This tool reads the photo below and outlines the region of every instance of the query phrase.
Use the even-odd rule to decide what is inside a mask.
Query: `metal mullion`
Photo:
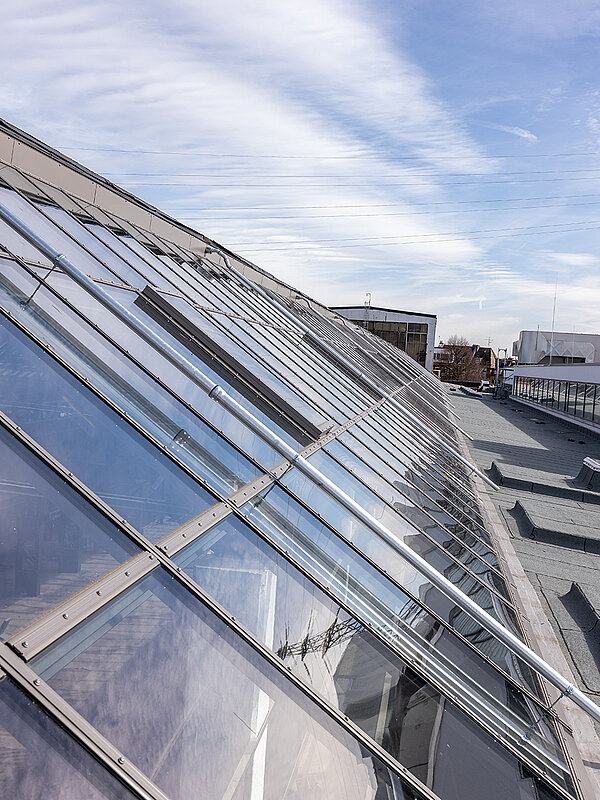
[[[137,252],[126,240],[114,233],[102,222],[98,221],[107,231],[118,238],[121,244],[129,250],[135,257],[148,265],[152,271],[159,275],[164,281],[172,286],[176,296],[182,296],[182,287],[174,280],[173,276],[181,280],[192,291],[202,295],[198,288],[203,285],[198,283],[197,278],[194,274],[182,269],[175,261],[173,269],[164,263],[160,258],[150,251],[138,237],[146,238],[148,234],[139,230],[134,224],[115,216],[104,210],[93,206],[87,206],[100,213],[114,224],[119,227],[145,251],[147,255]],[[152,262],[148,256],[151,256],[160,264],[160,268]],[[151,284],[150,280],[145,274],[141,273],[145,280]],[[118,254],[121,259],[126,260],[122,255]],[[135,235],[130,231],[135,231]],[[190,265],[186,263],[187,268]]]
[[[398,352],[391,350],[391,346],[384,340],[369,333],[359,326],[355,326],[350,329],[354,334],[356,338],[363,338],[367,339],[385,360],[394,364],[399,364],[413,376],[420,378],[422,385],[428,386],[432,395],[442,397],[441,393],[431,376],[424,369],[422,373],[414,367],[412,360],[408,361],[408,355],[398,347]],[[349,327],[345,319],[341,317],[344,327]]]
[[[412,431],[396,429],[395,433],[389,430],[390,426],[394,427],[394,423],[386,419],[374,418],[373,423],[373,429],[378,436],[378,444],[393,456],[396,451],[394,447],[394,435],[407,446],[417,451],[417,457],[412,463],[418,464],[420,460],[429,473],[431,480],[439,482],[443,490],[451,493],[458,503],[466,503],[461,497],[462,486],[459,482],[458,478],[449,471],[446,466],[439,463],[439,452],[435,450],[428,451],[419,444],[417,439],[411,439]],[[408,441],[404,438],[408,436]]]
[[[251,348],[252,356],[266,369],[289,388],[302,397],[308,404],[316,407],[326,417],[332,416],[332,409],[336,407],[336,403],[331,400],[327,400],[323,384],[319,381],[314,364],[303,350],[301,341],[291,341],[304,364],[304,372],[295,370],[289,355],[285,350],[282,343],[270,332],[263,332],[262,341],[254,331],[242,329],[244,335],[258,345],[261,350],[266,350],[269,355],[282,365],[286,371],[296,376],[299,384],[294,383],[292,378],[281,373],[278,368],[264,356]],[[210,320],[217,328],[228,335],[242,347],[248,350],[248,344],[235,329],[230,329],[221,325],[219,320]],[[354,408],[345,395],[348,413],[352,415],[358,413],[361,403],[357,403]],[[331,408],[324,408],[322,402],[314,397],[328,401]],[[339,380],[339,376],[334,374],[333,380]],[[239,326],[238,322],[234,319],[232,323]],[[363,407],[366,401],[361,397]],[[307,394],[307,389],[315,395]],[[336,400],[342,399],[335,395]]]
[[[422,432],[413,425],[405,421],[395,408],[390,408],[385,418],[379,420],[382,427],[386,429],[388,437],[400,434],[409,439],[409,444],[433,460],[440,472],[445,476],[446,480],[450,480],[457,485],[457,489],[462,493],[471,492],[472,497],[475,498],[475,492],[471,487],[470,474],[463,472],[453,472],[453,470],[460,470],[461,466],[458,461],[446,453],[439,446],[435,439]],[[458,446],[455,440],[453,446]]]
[[[330,399],[328,400],[314,364],[300,346],[297,351],[304,362],[305,376],[301,377],[302,373],[297,373],[297,378],[307,386],[317,398],[321,398],[333,408],[325,408],[322,402],[306,394],[306,389],[293,383],[291,378],[282,376],[274,365],[265,360],[263,356],[253,352],[253,356],[266,368],[280,380],[284,381],[289,388],[302,395],[306,402],[315,406],[326,417],[332,416],[332,409],[340,410],[339,403],[345,403],[347,409],[344,413],[354,415],[359,412],[371,398],[361,396],[355,391],[355,387],[349,386],[350,393],[354,390],[356,401],[351,400],[349,393],[338,392],[340,387],[336,383],[341,377],[330,371],[332,382]],[[265,337],[265,339],[272,347],[271,355],[281,363],[289,371],[294,375],[294,370],[291,364],[286,362],[289,356],[285,354],[282,344]],[[221,330],[225,332],[245,348],[249,346],[239,338],[234,331],[218,326]],[[255,336],[251,336],[249,332],[245,331],[247,335],[263,348],[267,349],[264,343]],[[276,351],[284,353],[284,358],[280,357]],[[327,371],[327,365],[323,365],[323,371]],[[305,379],[307,374],[311,379]]]
[[[410,403],[412,408],[419,412],[422,418],[428,419],[435,428],[446,436],[446,438],[456,445],[457,439],[456,434],[458,430],[469,439],[471,439],[470,435],[456,424],[452,424],[448,416],[444,416],[441,411],[423,397],[413,388],[407,390],[412,393],[413,397],[406,397],[406,402]],[[434,415],[428,415],[429,410],[433,411]]]
[[[108,243],[99,237],[70,211],[61,205],[62,210],[84,227],[87,232],[108,249],[120,260],[127,264],[130,268],[139,274],[146,282],[150,282],[150,278],[146,275],[133,263],[119,253]],[[90,205],[85,206],[81,204],[79,200],[64,190],[59,188],[59,191],[75,205],[80,208],[82,213],[90,215],[96,224],[112,235],[117,236],[113,232],[89,213]],[[48,197],[56,202],[55,198],[48,194],[40,187],[40,183],[44,182],[26,175],[16,168],[14,169],[28,179],[31,183]],[[151,267],[152,271],[168,282],[168,278],[161,273],[146,262]]]
[[[323,372],[323,368],[327,370],[336,378],[340,381],[340,375],[333,373],[330,366],[324,361],[319,365],[314,365],[314,354],[309,350],[305,352],[305,361],[307,365],[311,365],[309,374],[314,374],[314,384],[312,387],[317,395],[324,396],[315,386],[323,386],[319,380],[319,367]],[[227,294],[220,283],[216,283],[214,286],[206,287],[201,287],[207,292],[212,292],[212,294],[219,298],[222,303],[226,305],[231,301],[231,296]],[[245,302],[248,306],[248,301],[246,297],[241,297],[237,294],[230,292],[234,296],[237,303],[243,308]],[[280,379],[282,378],[277,372],[273,372],[272,364],[271,366],[268,361],[260,361],[266,369]],[[268,341],[272,342],[272,346],[284,352],[276,340],[271,337],[266,337]],[[257,340],[256,336],[246,331],[246,335],[255,340],[260,346],[261,342]],[[294,372],[293,366],[286,363],[285,358],[282,362],[287,368]],[[300,348],[298,352],[302,352],[301,344],[301,340],[297,342],[292,342],[295,346]],[[314,399],[308,398],[303,391],[305,399],[309,404],[314,403]],[[236,336],[232,336],[245,348],[247,345]],[[299,388],[289,383],[288,387],[297,392]],[[189,298],[179,294],[181,298],[193,305]],[[352,383],[347,386],[356,393],[356,388]],[[275,305],[271,305],[274,314],[279,312]],[[328,416],[331,411],[323,411],[322,407],[318,408]],[[281,333],[285,332],[285,327],[282,327]],[[231,331],[227,330],[226,333],[232,335]],[[277,358],[281,361],[280,357],[274,356]],[[159,241],[159,237],[154,237]],[[197,287],[192,287],[197,291]],[[234,287],[229,287],[230,291]],[[252,297],[252,302],[256,299]],[[361,397],[357,393],[356,397]],[[337,396],[337,400],[342,399]]]
[[[178,455],[157,439],[129,414],[123,410],[110,398],[94,385],[90,379],[82,375],[49,346],[30,331],[9,311],[0,306],[0,313],[4,316],[61,366],[86,387],[90,391],[155,447],[159,450],[196,482],[210,493],[216,495],[218,500],[227,497],[177,456]]]
[[[463,592],[404,543],[332,481],[303,458],[287,443],[162,338],[103,290],[27,226],[22,220],[0,204],[0,216],[36,247],[49,256],[53,264],[60,264],[75,282],[82,287],[160,353],[174,361],[189,378],[207,393],[208,397],[228,409],[264,440],[270,443],[285,457],[291,459],[301,472],[323,488],[347,510],[358,517],[370,529],[384,539],[412,565],[479,622],[483,627],[544,676],[594,719],[600,720],[600,708],[588,697]],[[461,455],[452,450],[454,456],[496,489],[495,485]],[[326,349],[333,357],[345,363],[332,347]],[[227,256],[221,252],[221,256],[227,263]],[[260,293],[260,289],[244,279]]]
[[[270,486],[276,482],[276,478],[283,476],[291,466],[291,462],[284,461],[269,472],[264,474],[225,498],[222,503],[207,510],[175,531],[169,534],[157,543],[158,547],[171,556],[178,552],[196,539],[235,510],[240,508]],[[361,418],[367,415],[373,409],[368,409],[361,414],[343,424],[300,451],[304,457],[308,457],[324,447],[355,424]],[[376,405],[380,405],[384,400],[380,400]]]
[[[153,546],[148,542],[137,532],[125,523],[126,522],[113,513],[112,509],[108,509],[106,505],[92,494],[89,490],[82,492],[83,485],[69,473],[63,474],[67,471],[63,468],[58,470],[59,464],[48,455],[50,454],[45,454],[47,463],[51,460],[55,463],[50,464],[55,470],[63,473],[62,477],[74,486],[79,491],[85,495],[87,500],[91,502],[103,512],[106,514],[107,510],[110,512],[107,516],[114,516],[113,522],[135,539],[147,550],[154,550]],[[165,558],[163,559],[159,558],[160,563],[167,567],[171,573],[178,570]],[[80,613],[88,617],[91,612],[88,607],[87,614],[81,606],[83,600],[81,597],[77,603],[73,606],[75,610],[80,606]],[[23,438],[23,433],[16,425],[14,433],[20,433],[19,438]],[[148,559],[147,563],[153,559],[153,553],[151,552],[144,555]],[[109,594],[102,603],[107,602],[111,598]],[[119,593],[127,587],[122,584]],[[59,635],[64,635],[64,630],[63,628]],[[26,443],[31,447],[32,440]],[[200,598],[206,602],[205,596]],[[160,547],[155,549],[160,553]],[[33,650],[27,654],[33,654]],[[394,764],[395,772],[397,768]],[[178,577],[176,573],[174,577]]]
[[[317,395],[326,399],[328,394],[322,390],[328,389],[334,392],[335,402],[329,401],[334,407],[336,402],[344,402],[349,403],[348,391],[353,394],[359,404],[363,404],[372,398],[367,398],[359,392],[358,387],[347,378],[340,370],[336,370],[327,360],[322,358],[314,349],[306,346],[301,337],[296,339],[288,335],[291,342],[301,356],[306,367],[306,372],[312,379],[310,383],[303,378]],[[239,307],[250,306],[259,314],[267,312],[255,303],[258,298],[252,297],[250,293],[239,294],[241,287],[228,285]],[[280,361],[293,373],[294,366],[288,363],[289,357],[282,342],[269,333],[265,337],[271,344],[274,350],[282,353],[284,358],[274,355]],[[325,385],[321,377],[324,373],[330,375],[333,379],[333,385]],[[273,303],[267,310],[271,310],[279,316],[277,307]],[[260,344],[255,336],[246,331],[246,335],[252,338]],[[288,329],[283,327],[280,333],[284,334],[288,333]],[[330,411],[325,411],[320,407],[322,413],[330,414]],[[232,331],[226,331],[231,335]],[[347,391],[343,392],[344,386]]]
[[[455,637],[473,653],[476,658],[480,658],[500,675],[543,709],[547,711],[547,705],[543,699],[532,692],[530,688],[517,682],[514,677],[493,661],[458,630],[454,628],[433,610],[426,606],[423,601],[402,585],[368,556],[360,551],[351,541],[346,539],[324,519],[318,518],[321,523],[342,542],[344,546],[356,554],[386,581],[397,589],[413,603],[434,619],[443,629]],[[233,514],[245,523],[255,533],[321,589],[337,603],[341,605],[353,615],[357,615],[345,603],[343,599],[335,594],[330,587],[320,583],[318,579],[298,562],[293,554],[286,550],[274,540],[255,522],[244,514],[243,509],[235,509]],[[309,510],[301,500],[297,502],[315,516],[313,512]],[[383,637],[382,641],[391,647],[389,640]],[[548,710],[551,716],[558,718],[554,711]],[[536,672],[536,677],[539,682],[539,677]],[[394,613],[390,608],[390,615]]]
[[[430,455],[435,456],[440,463],[446,465],[451,465],[453,468],[458,467],[459,463],[452,455],[446,452],[439,446],[439,442],[432,436],[424,430],[415,425],[410,418],[406,418],[394,407],[390,407],[388,415],[382,422],[400,432],[406,437],[410,438],[412,446]],[[470,476],[468,473],[464,473],[464,481],[467,482]],[[429,425],[427,420],[424,424]]]
[[[363,348],[360,349],[363,356],[363,363],[368,359],[375,363],[378,368],[386,371],[390,377],[398,381],[398,377],[388,368],[383,364],[378,359]],[[429,403],[430,407],[440,416],[450,428],[454,424],[447,418],[443,417],[441,410],[436,408],[433,404]],[[348,346],[344,347],[336,336],[336,344],[347,353],[350,352]],[[313,323],[313,329],[317,326],[314,311],[310,319]],[[414,375],[413,380],[418,381],[420,386],[422,386],[422,379]],[[382,380],[372,370],[371,375],[375,377],[380,381]],[[356,353],[350,353],[354,359],[356,359]],[[429,402],[423,397],[423,402],[427,404]],[[331,327],[339,333],[339,330],[333,326]]]
[[[405,392],[402,398],[404,402],[413,413],[420,417],[421,420],[426,423],[450,444],[456,446],[456,438],[452,436],[451,432],[443,428],[433,416],[427,416],[426,412],[415,403],[412,398],[408,397]]]
[[[475,495],[469,496],[465,488],[470,483],[470,476],[452,471],[459,465],[449,461],[434,443],[430,448],[410,425],[403,425],[402,420],[388,413],[385,417],[379,416],[373,419],[373,429],[377,432],[379,444],[393,455],[396,451],[396,442],[401,441],[406,446],[413,449],[422,462],[427,468],[433,481],[438,481],[445,491],[451,492],[458,502],[464,503],[468,506],[475,502]]]
[[[333,706],[302,679],[296,676],[270,648],[266,647],[259,638],[246,629],[204,590],[201,586],[167,558],[164,558],[161,565],[189,591],[245,641],[266,660],[293,683],[318,706],[359,741],[397,774],[406,779],[410,776],[412,785],[422,791],[420,783],[407,769],[346,716]],[[564,797],[571,798],[569,794],[545,774],[544,779],[560,790]],[[501,743],[519,759],[525,760],[519,752],[508,747],[506,743]],[[494,734],[477,718],[478,723],[495,738]],[[530,765],[535,772],[541,772],[540,768]]]
[[[364,394],[360,393],[359,387],[341,370],[337,368],[321,355],[313,347],[307,346],[302,337],[297,340],[293,340],[294,344],[304,355],[305,362],[310,365],[310,370],[315,373],[317,385],[323,386],[320,376],[326,371],[335,377],[342,388],[341,397],[345,399],[344,387],[352,392],[354,396],[364,401]],[[268,293],[266,298],[243,289],[245,284],[232,281],[227,284],[231,291],[236,297],[238,303],[252,306],[257,312],[262,314],[275,313],[282,322],[285,333],[292,333],[285,325],[286,318],[280,311],[276,302],[270,298]],[[281,349],[279,342],[277,346]]]
[[[140,800],[170,800],[141,770],[132,763],[125,759],[119,750],[45,682],[40,680],[35,672],[18,658],[5,643],[0,643],[0,667],[43,711],[57,723],[102,766]]]
[[[252,455],[244,451],[228,437],[226,433],[218,428],[209,420],[203,417],[195,408],[176,393],[159,377],[124,348],[94,322],[89,319],[66,298],[51,284],[47,284],[42,280],[44,287],[62,303],[70,312],[74,314],[118,351],[125,360],[130,362],[153,382],[174,399],[204,424],[220,436],[234,449],[254,466],[260,470],[264,470],[264,467],[254,460]],[[72,370],[68,363],[62,361],[61,357],[21,324],[13,315],[0,306],[0,311],[11,318],[29,336],[33,338],[57,360],[60,360],[67,369]],[[39,281],[39,276],[31,272],[30,267],[18,257],[13,255],[13,260],[35,279]],[[87,384],[89,380],[84,375],[80,379]],[[130,417],[126,417],[131,424],[138,424]],[[115,407],[122,416],[127,414]],[[168,454],[172,459],[174,454],[167,450]],[[182,468],[189,469],[182,462]],[[107,397],[105,402],[112,403]],[[94,389],[97,394],[99,390]],[[89,382],[90,387],[94,386]],[[164,447],[160,444],[156,446]]]
[[[461,521],[455,517],[446,509],[441,506],[438,501],[428,495],[416,486],[411,479],[403,475],[403,480],[410,484],[421,495],[423,495],[441,511],[452,519],[464,529],[466,533],[474,537],[485,546],[494,550],[493,543],[484,539],[469,528]],[[352,446],[344,442],[342,445],[348,449],[358,459],[365,462],[366,466],[382,479],[385,482],[401,494],[414,503],[415,501],[401,489],[390,482],[388,478],[380,472],[378,468],[367,462],[354,450]],[[379,460],[381,459],[367,444],[357,439],[364,448],[368,450]],[[484,527],[484,532],[489,535]],[[423,506],[419,505],[420,509]]]
[[[64,635],[149,573],[157,567],[158,563],[151,553],[142,552],[54,609],[43,617],[12,636],[7,643],[27,661],[33,658]]]
[[[363,477],[357,474],[347,465],[338,459],[335,455],[328,451],[326,451],[331,458],[342,467],[348,471],[356,480],[369,490],[389,508],[414,527],[421,533],[432,541],[436,546],[446,552],[449,552],[435,541],[431,536],[412,520],[405,516],[403,512],[393,506],[391,502],[380,494],[376,489],[369,485]],[[420,509],[436,526],[440,528],[446,533],[460,546],[472,554],[477,560],[482,562],[487,568],[504,579],[504,576],[500,569],[489,563],[481,556],[475,552],[471,546],[467,544],[447,528],[445,524],[435,519],[428,511],[423,508],[400,489],[395,489],[399,494],[407,499],[413,505]],[[485,544],[486,548],[494,555],[496,555],[493,549],[489,545]],[[472,532],[470,535],[476,538]]]

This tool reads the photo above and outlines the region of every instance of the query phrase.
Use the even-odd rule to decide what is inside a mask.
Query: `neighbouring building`
[[[433,315],[365,305],[361,306],[336,306],[331,309],[344,317],[356,323],[407,353],[416,361],[430,371],[433,369],[433,356],[437,316]]]
[[[521,331],[518,340],[514,342],[512,355],[517,358],[519,364],[568,364],[600,362],[600,334],[555,332],[538,330],[536,331]]]
[[[482,347],[478,345],[445,344],[441,342],[438,346],[434,348],[433,365],[433,372],[444,382],[460,383],[467,385],[479,385],[483,380],[494,381],[497,361],[495,352],[489,347]]]
[[[354,325],[265,271],[25,133],[0,120],[0,772],[5,799],[144,800],[593,800],[576,737],[566,715],[574,705],[600,717],[592,702],[537,655],[545,620],[524,602],[482,488],[489,477],[471,463],[448,396],[438,379],[400,349]]]

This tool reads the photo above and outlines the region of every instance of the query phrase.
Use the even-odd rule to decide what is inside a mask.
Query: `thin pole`
[[[551,338],[549,360],[549,365],[553,364],[552,363],[552,356],[554,339],[555,321],[555,316],[557,297],[558,275],[557,273],[555,284],[554,297],[553,303],[552,322]]]

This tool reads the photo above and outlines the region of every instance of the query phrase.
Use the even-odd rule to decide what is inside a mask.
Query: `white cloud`
[[[547,251],[545,255],[560,264],[584,269],[597,266],[600,262],[599,256],[587,253],[569,253],[551,252]]]
[[[538,138],[535,134],[528,130],[518,127],[486,122],[480,122],[480,124],[487,128],[504,132],[513,135],[531,142],[537,142]]]

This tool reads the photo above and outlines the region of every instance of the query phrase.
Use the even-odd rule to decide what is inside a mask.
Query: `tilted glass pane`
[[[162,362],[168,371],[168,387],[174,393],[180,388],[186,388],[192,405],[220,431],[258,462],[269,468],[280,462],[281,457],[220,405],[208,399],[205,392],[183,379],[183,375],[149,348],[145,350],[150,374],[146,373],[74,312],[15,264],[8,264],[0,278],[3,288],[0,301],[6,309],[43,340],[51,344],[66,361],[72,364],[95,385],[99,379],[99,373],[106,373],[111,378],[100,382],[100,388],[144,427],[164,441],[163,418],[170,420],[183,432],[189,434],[191,444],[189,449],[172,428],[168,440],[172,440],[182,458],[189,458],[188,464],[203,474],[202,468],[196,462],[203,453],[195,446],[208,436],[212,439],[210,449],[222,463],[245,483],[249,474],[259,474],[245,458],[213,433],[205,434],[206,426],[168,391],[153,379],[152,367]],[[130,386],[136,398],[147,398],[150,409],[140,408],[138,403],[130,403],[126,390],[117,392],[111,386],[115,375],[120,377],[122,387]],[[86,293],[75,288],[75,307],[84,312],[89,303],[97,307]],[[124,328],[108,315],[101,318],[108,320],[107,335],[116,336]],[[152,408],[158,409],[160,422],[156,430]],[[133,335],[129,332],[124,332],[124,346]],[[35,297],[27,303],[20,302],[29,297],[37,289]]]
[[[132,800],[134,796],[40,708],[22,693],[13,682],[6,678],[0,681],[0,775],[3,796],[8,800],[55,800]]]
[[[1,638],[6,639],[50,610],[126,561],[139,550],[131,541],[2,427],[0,427],[0,601]]]
[[[402,760],[398,740],[412,735],[404,729],[398,708],[414,706],[416,694],[427,693],[429,706],[437,702],[440,716],[450,709],[460,718],[463,713],[441,697],[423,676],[424,656],[419,659],[421,676],[377,639],[361,621],[334,602],[235,516],[230,515],[176,555],[172,560],[282,659],[298,675],[396,757]],[[498,715],[514,726],[513,741],[520,745],[525,734],[533,735],[539,711],[534,705],[530,711],[521,697],[524,713],[519,717],[497,703]],[[426,737],[415,745],[416,763],[427,765],[433,775],[435,771],[435,751],[430,740]],[[561,755],[557,741],[550,735],[550,742],[541,742],[538,735],[535,740],[548,755],[540,761],[542,768],[552,768]],[[519,693],[497,674],[492,676],[507,706],[509,692]],[[457,660],[436,660],[433,672],[440,662],[444,671],[456,671]],[[485,739],[486,734],[467,727],[470,735]],[[473,769],[475,764],[468,762],[459,766],[461,770]],[[484,692],[486,705],[494,701]],[[432,652],[423,639],[425,653]],[[473,689],[467,679],[465,691]],[[500,732],[505,733],[504,724],[500,723]]]
[[[427,612],[358,553],[282,489],[273,485],[242,507],[242,512],[262,530],[268,538],[290,554],[312,574],[316,575],[324,585],[334,587],[342,601],[357,603],[353,608],[360,617],[374,608],[377,612],[372,622],[381,628],[384,622],[392,632],[400,624],[422,630],[421,620],[424,615],[431,620]],[[458,631],[477,649],[517,681],[542,697],[539,683],[530,669],[432,585],[428,584],[416,595],[425,606]],[[461,668],[479,681],[477,658],[467,650],[461,657]],[[439,623],[427,622],[424,630],[436,629]],[[426,636],[433,641],[437,641],[437,635]]]
[[[488,566],[478,560],[474,565],[480,570],[481,576],[467,572],[459,562],[452,560],[448,554],[380,501],[374,503],[372,493],[356,481],[352,482],[352,476],[346,471],[341,489],[346,492],[395,535],[490,613],[513,629],[517,635],[522,635],[509,608],[497,597],[491,594],[484,582],[494,585]],[[376,534],[315,483],[294,467],[282,477],[282,483],[286,486],[309,507],[376,563],[383,565],[387,572],[416,596],[422,596],[430,584],[428,579],[416,569],[386,541]],[[321,471],[330,478],[334,471],[328,466]],[[311,463],[318,457],[328,454],[317,453],[308,459]],[[322,462],[322,458],[316,459],[315,466]]]
[[[328,443],[324,449],[360,478],[370,487],[422,529],[434,533],[433,527],[436,520],[456,537],[463,542],[488,563],[497,568],[498,564],[496,554],[489,545],[479,539],[461,525],[446,512],[437,506],[424,494],[406,482],[393,485],[383,477],[370,465],[360,458],[338,439]],[[439,532],[445,547],[452,547],[452,540],[444,530]]]
[[[114,280],[114,275],[107,269],[86,253],[51,221],[45,217],[37,207],[29,202],[14,191],[0,187],[0,202],[20,220],[57,251],[79,265],[83,272],[95,275],[108,280]],[[22,249],[15,254],[27,257]],[[39,257],[34,259],[39,261]]]
[[[282,800],[285,796],[321,800],[376,800],[393,780],[380,762],[207,608],[159,568],[99,611],[31,662],[40,675],[174,800],[213,798]],[[407,792],[407,800],[419,794]]]
[[[215,498],[192,479],[5,318],[0,315],[0,408],[58,460],[150,540],[156,541],[208,508],[216,502]]]
[[[140,289],[146,284],[144,278],[121,259],[100,241],[94,237],[88,228],[79,222],[62,209],[47,206],[44,211],[53,221],[69,234],[91,254],[84,254],[85,266],[81,264],[81,254],[73,263],[92,275],[101,275],[103,278],[107,268],[115,273],[112,280],[116,281],[121,280]],[[107,266],[105,267],[99,264],[99,260]],[[100,269],[101,273],[95,270]],[[93,256],[97,257],[98,261]]]
[[[488,563],[482,559],[480,555],[464,548],[461,542],[453,538],[433,520],[422,513],[403,497],[404,503],[396,502],[394,509],[361,482],[347,469],[331,457],[327,449],[320,450],[309,458],[310,463],[318,469],[354,499],[374,517],[395,533],[410,542],[410,546],[416,549],[419,540],[428,541],[423,537],[415,539],[417,532],[415,526],[426,533],[449,554],[462,563],[472,572],[495,588],[501,586],[501,593],[506,599],[510,599],[502,577],[491,571]]]

